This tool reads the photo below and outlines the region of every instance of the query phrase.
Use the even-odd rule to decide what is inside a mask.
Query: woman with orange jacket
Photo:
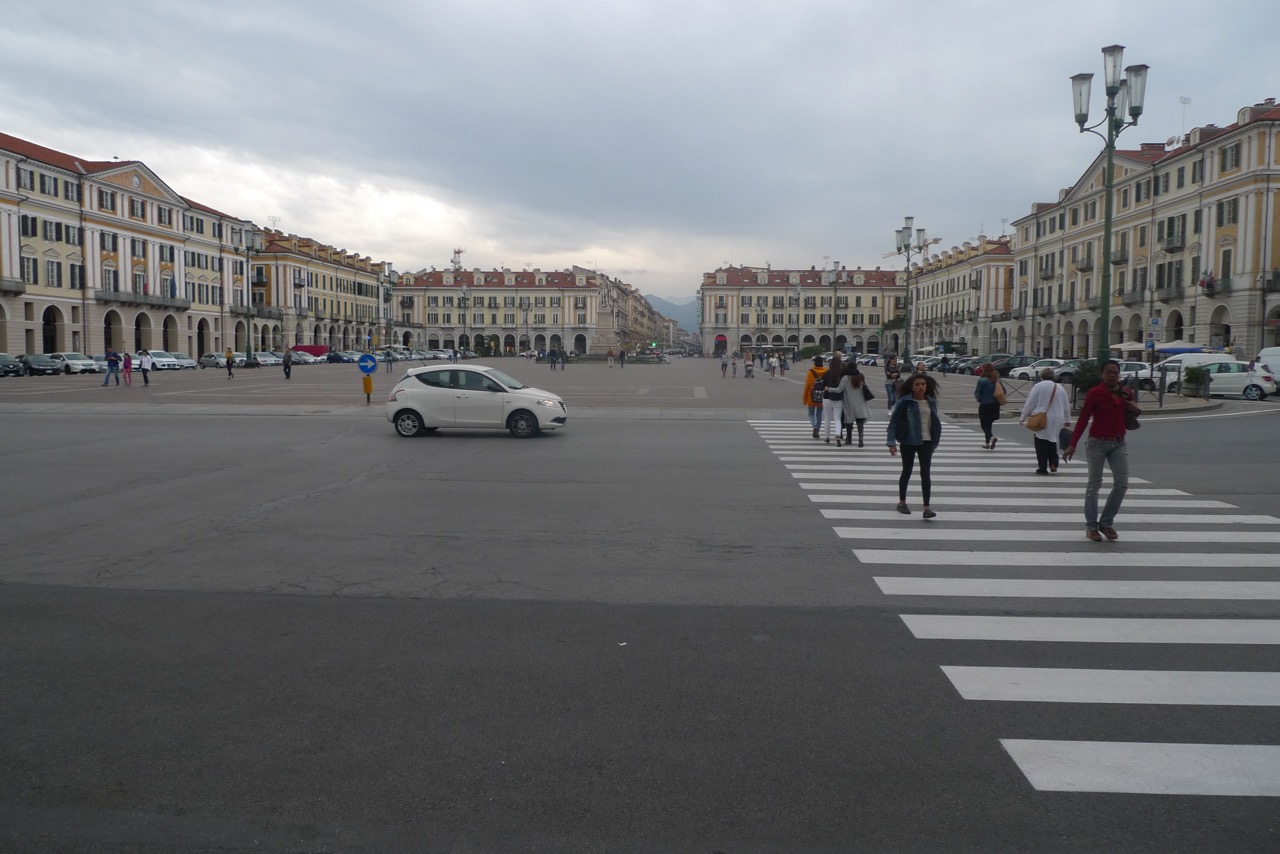
[[[806,373],[803,396],[803,404],[807,409],[809,420],[813,429],[813,438],[819,438],[819,429],[821,424],[823,405],[821,399],[816,402],[812,399],[812,391],[816,382],[824,377],[826,371],[822,355],[815,355],[813,361],[813,365]]]

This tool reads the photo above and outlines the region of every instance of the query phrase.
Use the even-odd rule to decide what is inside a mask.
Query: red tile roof
[[[797,274],[801,286],[828,286],[823,276],[831,272],[812,268],[800,270],[770,269],[731,266],[704,274],[703,286],[716,286],[718,276],[724,274],[726,286],[741,287],[769,287],[788,288],[795,287],[791,281],[792,273]],[[858,287],[871,288],[890,287],[896,284],[897,270],[864,270],[858,268],[841,270],[840,287]],[[863,285],[854,285],[854,278],[857,274],[863,277]],[[758,277],[761,272],[767,275],[764,283],[759,282]]]
[[[91,174],[127,164],[136,164],[138,161],[91,161],[33,143],[8,134],[0,133],[0,149],[68,171],[80,174]]]

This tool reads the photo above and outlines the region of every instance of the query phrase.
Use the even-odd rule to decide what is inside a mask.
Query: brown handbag
[[[1048,419],[1047,411],[1034,413],[1025,419],[1024,426],[1034,432],[1044,429],[1047,425]],[[1056,383],[1051,393],[1051,397],[1048,406],[1052,406],[1054,398],[1056,394],[1057,387]]]

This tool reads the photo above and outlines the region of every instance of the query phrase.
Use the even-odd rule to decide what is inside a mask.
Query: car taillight
[[[398,400],[398,395],[401,390],[397,388],[393,388],[389,394],[387,398],[387,402],[393,402]]]
[[[1262,380],[1266,382],[1274,382],[1274,378],[1270,375],[1263,375]]]

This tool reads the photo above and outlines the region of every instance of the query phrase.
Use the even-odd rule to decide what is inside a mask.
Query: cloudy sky
[[[399,271],[446,266],[456,245],[467,268],[592,266],[665,298],[692,296],[705,272],[727,263],[796,268],[838,261],[849,267],[898,267],[893,234],[908,213],[946,248],[1001,229],[1074,181],[1101,149],[1096,137],[1078,134],[1071,113],[1069,75],[1095,72],[1094,115],[1101,111],[1101,46],[1126,44],[1125,63],[1151,66],[1144,117],[1120,139],[1122,148],[1166,139],[1201,124],[1231,124],[1239,108],[1280,94],[1271,3],[1258,0],[1026,3],[938,0],[896,3],[844,0],[255,0],[44,0],[10,6],[0,38],[0,130],[89,159],[141,159],[181,194],[240,216],[392,262]]]

